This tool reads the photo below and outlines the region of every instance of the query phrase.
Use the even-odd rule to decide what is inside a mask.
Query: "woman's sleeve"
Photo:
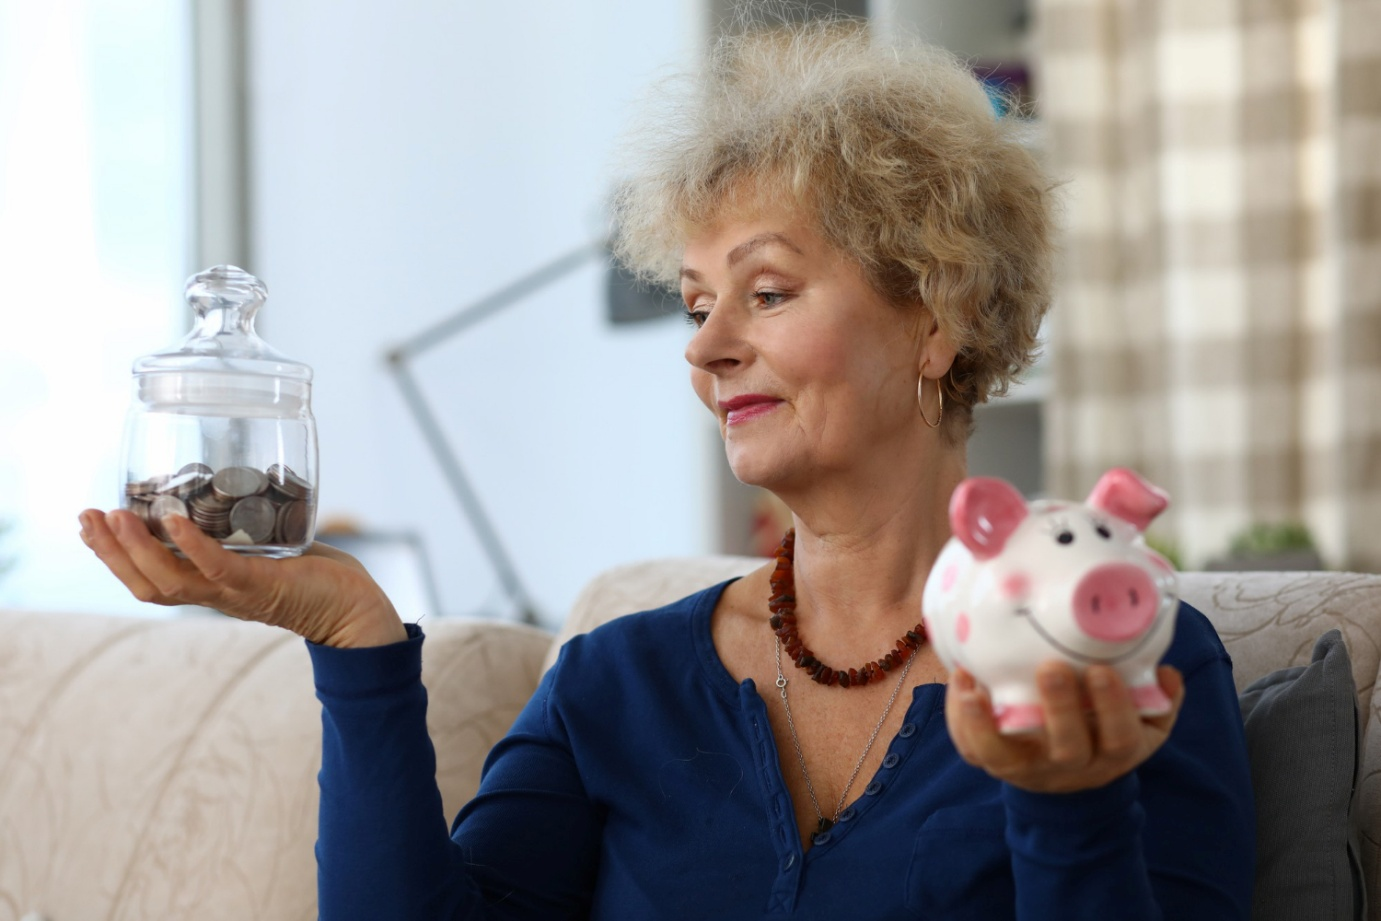
[[[558,665],[550,670],[508,734],[486,758],[479,795],[461,811],[451,837],[435,777],[435,754],[426,726],[426,692],[421,682],[421,630],[410,624],[406,642],[369,649],[335,649],[309,644],[318,696],[323,705],[323,751],[317,856],[320,921],[577,918],[588,913],[598,856],[602,818],[586,796],[567,744],[553,733],[548,711]]]
[[[1035,794],[1004,785],[1003,796],[1008,815],[1007,840],[1012,853],[1019,919],[1117,918],[1121,921],[1192,918],[1249,920],[1254,871],[1255,820],[1245,738],[1228,656],[1213,635],[1213,651],[1185,670],[1186,700],[1169,739],[1155,755],[1134,772],[1101,789],[1063,795]],[[1196,629],[1212,630],[1196,611]]]

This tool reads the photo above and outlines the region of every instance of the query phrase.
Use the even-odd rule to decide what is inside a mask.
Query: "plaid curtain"
[[[1067,181],[1062,279],[1049,331],[1051,390],[1046,414],[1048,486],[1053,495],[1083,496],[1106,467],[1129,465],[1172,492],[1172,508],[1159,527],[1191,568],[1226,550],[1231,536],[1252,523],[1304,523],[1331,566],[1381,571],[1381,0],[1035,0],[1040,69],[1036,88],[1055,176]]]

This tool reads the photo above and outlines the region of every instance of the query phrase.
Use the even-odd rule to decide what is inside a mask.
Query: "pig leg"
[[[1042,729],[1044,725],[1044,712],[1039,702],[1031,700],[1029,687],[1013,687],[1011,688],[995,688],[993,694],[993,714],[1000,733],[1005,734],[1032,732]]]
[[[1129,680],[1130,690],[1134,702],[1141,714],[1153,716],[1164,715],[1172,710],[1172,702],[1161,689],[1153,670],[1148,670],[1134,676]]]
[[[1043,709],[1037,704],[994,705],[994,714],[999,732],[1004,735],[1031,732],[1042,729],[1044,725]]]

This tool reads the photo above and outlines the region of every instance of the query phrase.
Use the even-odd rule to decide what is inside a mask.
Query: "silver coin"
[[[183,517],[188,517],[187,505],[180,499],[175,496],[167,495],[159,495],[153,499],[149,506],[149,513],[152,518],[159,520],[170,515],[177,515]]]
[[[167,517],[172,516],[188,517],[186,504],[179,498],[169,495],[157,495],[149,505],[146,521],[154,535],[163,540],[170,539],[162,521]]]
[[[275,534],[277,543],[288,545],[298,545],[307,541],[312,510],[311,504],[304,501],[293,500],[285,503],[278,509]]]
[[[273,537],[276,521],[276,511],[272,503],[266,498],[259,496],[252,496],[240,500],[230,512],[229,523],[232,531],[244,531],[256,545],[267,542]]]
[[[222,498],[212,490],[208,490],[193,497],[189,500],[189,506],[194,510],[199,510],[206,514],[228,513],[237,500]]]
[[[201,473],[209,476],[213,474],[214,470],[209,466],[203,463],[197,462],[193,462],[185,465],[177,472],[179,476],[191,473]]]
[[[167,476],[156,476],[147,479],[127,482],[125,492],[127,496],[148,496],[158,491],[167,480]]]
[[[287,499],[303,500],[308,498],[312,491],[311,484],[284,464],[273,464],[266,471],[270,483],[274,490],[279,493]]]
[[[237,466],[224,468],[214,474],[212,480],[212,489],[221,499],[241,499],[262,494],[268,487],[268,477],[258,470],[250,467]]]
[[[214,523],[201,522],[193,518],[193,522],[197,525],[202,532],[213,539],[222,540],[231,533],[231,531],[228,520],[222,522]]]
[[[162,494],[174,495],[181,499],[188,500],[204,491],[211,481],[211,475],[200,471],[193,471],[185,473],[181,473],[171,478],[157,491]]]

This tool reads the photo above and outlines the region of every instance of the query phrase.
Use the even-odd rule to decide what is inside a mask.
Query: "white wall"
[[[947,48],[964,57],[987,63],[1020,61],[1026,54],[1025,41],[1018,26],[1032,0],[871,0],[870,13],[883,28],[903,28]]]
[[[446,613],[507,613],[496,581],[381,361],[386,348],[600,232],[608,161],[632,99],[660,70],[688,59],[702,44],[700,4],[687,0],[465,4],[447,0],[258,1],[250,8],[252,266],[271,289],[260,329],[274,346],[316,368],[315,408],[320,430],[322,516],[348,515],[377,531],[418,530],[430,552]],[[689,329],[675,319],[614,329],[603,318],[600,271],[592,265],[419,359],[415,368],[548,624],[560,619],[582,584],[600,568],[628,560],[709,551],[701,408],[690,392],[682,353]]]

